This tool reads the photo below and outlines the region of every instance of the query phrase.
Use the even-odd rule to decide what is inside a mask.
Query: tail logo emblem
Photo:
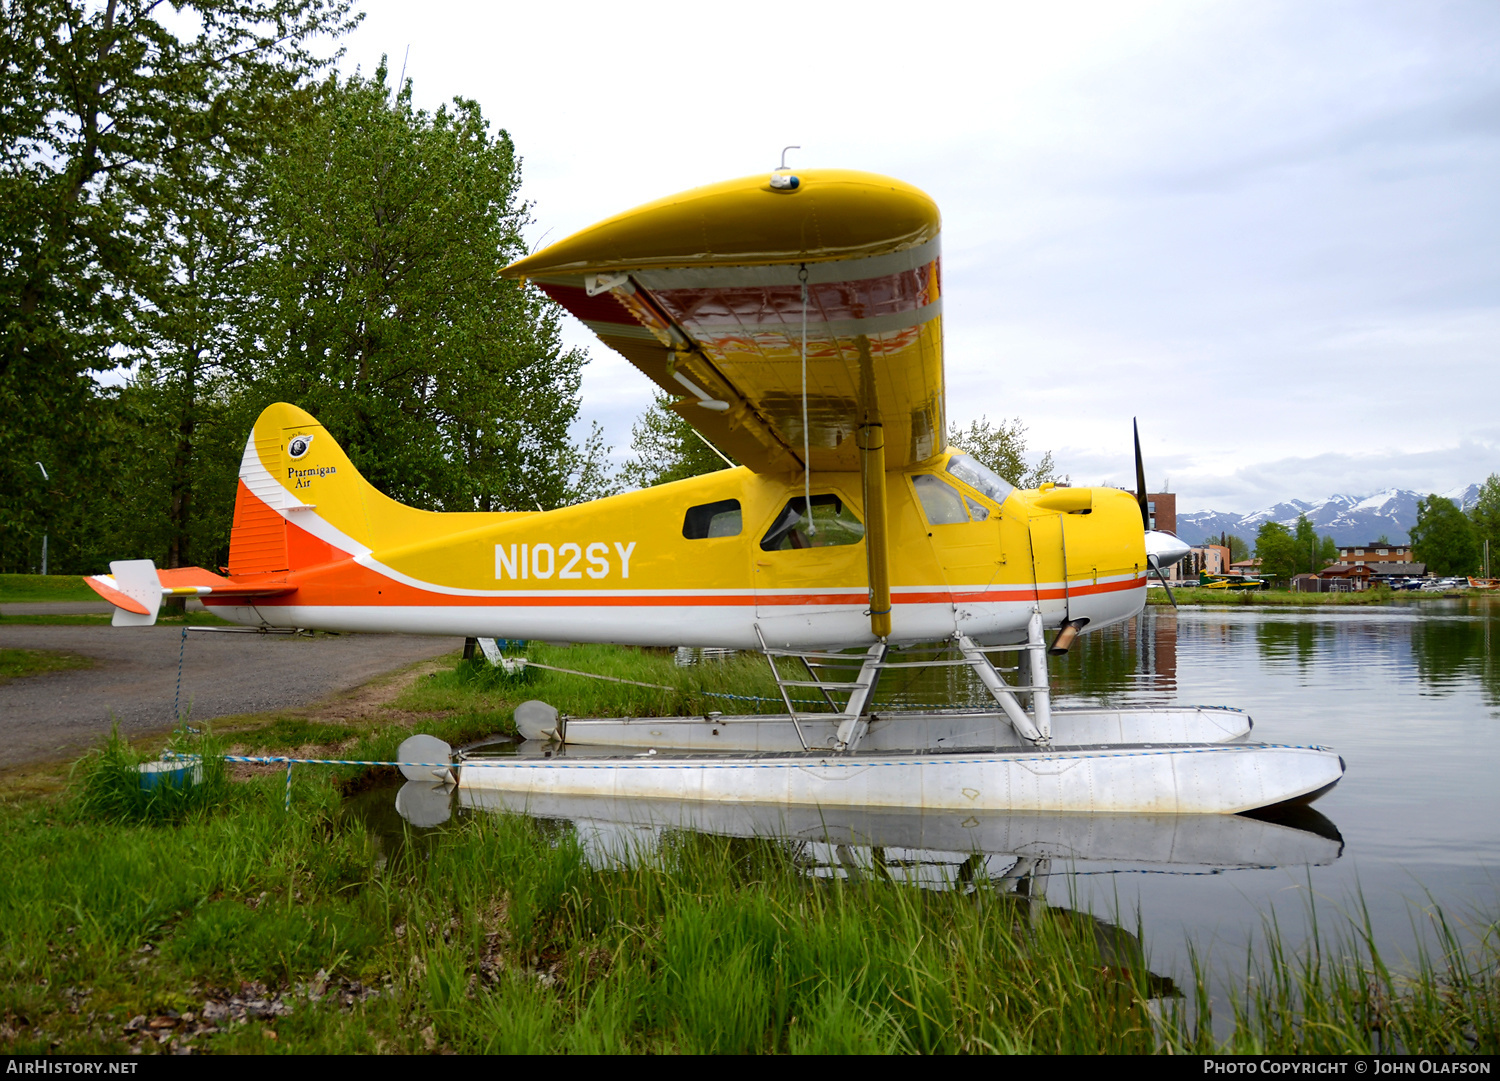
[[[313,435],[300,435],[293,438],[288,446],[289,458],[298,459],[306,454],[314,437]]]

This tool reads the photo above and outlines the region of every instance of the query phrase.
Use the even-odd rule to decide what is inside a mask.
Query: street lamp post
[[[41,574],[45,577],[48,573],[48,536],[44,529],[41,564]],[[34,462],[38,467],[43,477],[44,481],[50,483],[50,479],[44,466],[40,461]]]

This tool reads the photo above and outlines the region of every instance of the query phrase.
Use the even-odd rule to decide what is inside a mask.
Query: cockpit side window
[[[683,536],[688,539],[706,539],[738,536],[742,531],[742,514],[740,502],[735,498],[691,507],[686,511],[683,526]]]
[[[970,519],[965,507],[965,498],[959,491],[936,476],[929,474],[920,474],[912,476],[912,482],[929,523],[935,525],[968,523]]]
[[[808,519],[806,498],[799,496],[790,500],[762,539],[760,547],[767,552],[858,544],[864,537],[864,526],[838,496],[831,494],[812,495],[811,524]]]
[[[1014,490],[1014,486],[988,468],[967,455],[955,454],[949,460],[947,471],[955,477],[991,499],[997,504],[1001,504]]]

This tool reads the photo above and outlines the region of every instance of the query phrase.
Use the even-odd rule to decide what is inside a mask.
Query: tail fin
[[[379,492],[360,475],[340,446],[315,418],[296,406],[279,402],[262,411],[247,441],[241,466],[229,552],[229,573],[233,576],[282,573],[364,554],[375,548],[422,534],[422,522],[434,514],[403,506]]]

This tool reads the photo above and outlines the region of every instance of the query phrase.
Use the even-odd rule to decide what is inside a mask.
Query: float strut
[[[1032,705],[1034,721],[1042,742],[1050,742],[1051,735],[1050,716],[1050,693],[1046,657],[1046,644],[1044,636],[1042,616],[1038,608],[1034,608],[1028,624],[1028,640],[1027,651],[1030,657]]]
[[[1038,727],[1020,706],[1011,687],[1007,685],[980,648],[967,636],[960,634],[955,637],[960,650],[971,664],[1016,731],[1022,738],[1034,743],[1043,743],[1045,739]]]
[[[837,737],[838,750],[851,751],[869,726],[863,717],[872,699],[881,669],[888,651],[888,646],[882,642],[869,647],[849,700],[844,711],[845,715],[838,728]]]

